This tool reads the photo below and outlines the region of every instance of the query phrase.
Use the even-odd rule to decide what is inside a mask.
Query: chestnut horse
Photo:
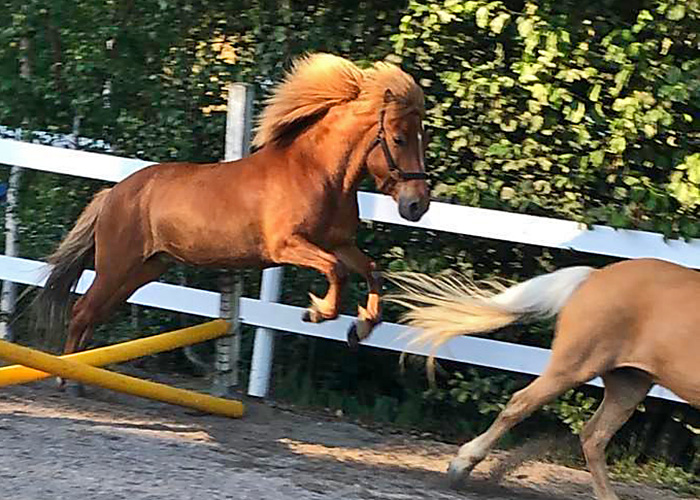
[[[449,467],[449,479],[456,485],[483,459],[502,435],[533,412],[571,388],[601,375],[605,385],[605,395],[602,403],[581,434],[582,447],[591,473],[597,498],[601,500],[618,500],[608,479],[604,451],[610,439],[632,414],[654,383],[665,386],[696,408],[700,408],[700,272],[667,262],[653,259],[639,259],[612,264],[603,268],[573,267],[540,276],[507,289],[497,285],[480,288],[468,281],[450,277],[433,278],[415,273],[395,274],[392,279],[403,289],[387,299],[409,306],[403,318],[410,326],[422,329],[415,340],[431,343],[435,348],[455,336],[491,331],[515,322],[534,318],[558,315],[550,362],[544,372],[527,387],[516,393],[487,431],[461,447]]]
[[[341,291],[350,271],[361,274],[368,282],[369,292],[366,307],[359,306],[358,320],[347,334],[351,346],[366,338],[380,319],[380,276],[376,264],[356,247],[356,231],[359,225],[357,191],[361,179],[370,174],[380,190],[395,199],[402,218],[417,222],[430,206],[424,166],[423,128],[424,94],[413,78],[396,66],[381,62],[363,70],[348,60],[325,53],[301,57],[267,101],[253,142],[259,149],[250,156],[237,161],[209,164],[167,163],[150,166],[127,177],[113,187],[99,192],[80,216],[76,224],[48,260],[52,266],[46,285],[37,297],[41,318],[49,331],[58,334],[65,326],[70,293],[84,269],[94,262],[95,281],[72,308],[64,350],[65,354],[83,349],[92,337],[93,329],[137,289],[161,276],[173,262],[226,268],[261,267],[289,264],[313,268],[326,276],[330,286],[324,299],[313,297],[303,319],[316,323],[338,317]]]

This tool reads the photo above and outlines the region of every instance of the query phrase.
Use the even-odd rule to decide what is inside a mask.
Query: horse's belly
[[[155,245],[155,251],[163,252],[180,261],[194,266],[251,267],[257,267],[264,266],[270,260],[263,246],[261,232],[256,224],[224,225],[208,224],[189,224],[185,227],[180,225],[173,227],[160,227],[158,231],[158,240]]]

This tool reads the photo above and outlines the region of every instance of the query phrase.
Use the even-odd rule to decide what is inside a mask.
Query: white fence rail
[[[410,223],[399,217],[395,204],[386,196],[369,193],[359,193],[360,211],[363,219],[473,236],[504,240],[627,258],[656,257],[700,269],[700,240],[664,242],[662,235],[640,231],[616,230],[601,225],[589,230],[575,222],[439,203],[433,203],[429,212],[417,223]],[[0,164],[15,165],[31,169],[116,182],[130,174],[152,163],[109,155],[62,149],[4,139],[0,139]],[[439,358],[534,375],[542,373],[550,354],[550,350],[485,339],[462,337],[453,340],[438,351]],[[353,318],[342,315],[338,320],[317,325],[301,321],[302,308],[243,297],[240,306],[241,322],[255,326],[342,341]],[[138,291],[129,299],[131,303],[208,317],[219,317],[219,293],[160,283],[151,283]],[[0,255],[0,279],[38,286],[43,283],[40,271],[45,263]],[[417,354],[427,354],[424,350],[409,347],[405,327],[383,322],[364,344],[368,346]],[[653,396],[676,401],[683,401],[670,391],[657,386],[650,392]],[[84,292],[94,276],[93,271],[85,271],[78,286],[78,293]],[[601,386],[601,380],[595,379],[590,384]]]

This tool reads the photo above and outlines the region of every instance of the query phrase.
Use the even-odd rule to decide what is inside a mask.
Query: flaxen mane
[[[301,57],[295,61],[291,70],[266,103],[266,107],[261,115],[253,144],[258,147],[278,141],[299,121],[318,115],[337,105],[356,100],[362,104],[360,111],[378,111],[383,104],[385,90],[390,89],[398,104],[407,112],[424,113],[424,99],[422,91],[412,77],[393,64],[378,62],[371,68],[363,70],[350,61],[334,55],[321,53]]]

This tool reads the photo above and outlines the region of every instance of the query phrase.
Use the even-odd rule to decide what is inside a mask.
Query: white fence
[[[655,257],[700,269],[700,240],[665,242],[661,235],[642,231],[616,230],[599,225],[590,231],[576,222],[439,203],[432,203],[429,211],[419,223],[411,223],[400,218],[394,202],[386,196],[362,192],[359,196],[360,214],[363,219],[473,236],[567,249],[626,258]],[[0,164],[13,165],[31,169],[116,182],[153,162],[26,143],[0,138]],[[462,337],[453,340],[439,350],[437,356],[445,359],[533,375],[541,373],[549,358],[550,350],[479,338]],[[353,318],[343,315],[337,320],[316,325],[300,321],[303,309],[270,301],[242,297],[240,307],[241,322],[265,328],[343,341]],[[219,317],[219,293],[161,283],[150,283],[135,293],[128,302],[207,317]],[[0,255],[0,279],[31,285],[42,285],[41,271],[45,263]],[[363,345],[418,354],[427,354],[422,350],[409,347],[405,327],[383,322]],[[669,391],[657,386],[651,392],[652,396],[677,401],[684,401]],[[84,292],[95,274],[91,271],[85,271],[78,286],[78,293]],[[601,386],[601,379],[594,379],[591,384]]]

